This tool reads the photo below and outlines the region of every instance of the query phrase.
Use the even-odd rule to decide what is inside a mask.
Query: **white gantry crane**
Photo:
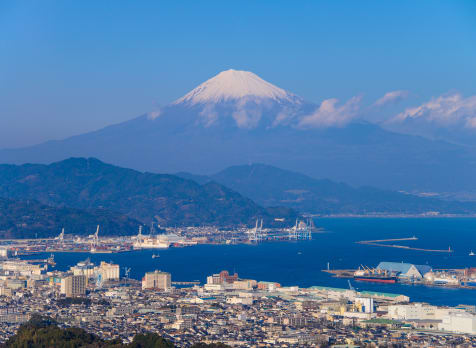
[[[314,227],[314,224],[312,218],[308,218],[307,221],[296,219],[295,225],[291,228],[290,229],[289,228],[288,239],[293,240],[299,240],[312,239],[312,231]]]
[[[97,227],[96,231],[94,235],[92,235],[92,239],[90,249],[92,251],[96,251],[97,248],[99,244],[99,236],[98,238],[99,230],[100,226],[98,224]]]
[[[61,245],[63,246],[64,244],[64,228],[62,228],[61,233],[60,232],[59,236],[55,237],[55,240],[58,240]]]
[[[142,225],[139,225],[139,229],[137,237],[136,237],[139,242],[141,242],[143,237],[142,232]]]
[[[248,240],[251,242],[259,242],[263,240],[265,236],[264,237],[263,226],[263,219],[260,219],[262,220],[257,219],[254,228],[247,231],[248,235]]]
[[[124,278],[123,276],[124,283],[127,283],[130,276],[131,268],[126,267],[122,268],[124,269]]]

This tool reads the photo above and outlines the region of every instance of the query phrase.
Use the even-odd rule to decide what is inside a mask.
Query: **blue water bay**
[[[158,251],[145,250],[113,254],[56,253],[55,258],[58,270],[64,270],[89,256],[93,262],[110,261],[117,263],[122,267],[131,267],[131,278],[141,279],[145,272],[157,269],[170,272],[174,281],[206,280],[206,276],[226,269],[232,272],[236,271],[240,277],[253,279],[280,282],[283,286],[297,285],[301,287],[320,285],[339,287],[348,287],[348,280],[335,278],[322,271],[329,264],[332,269],[342,269],[357,268],[360,264],[375,268],[380,261],[405,262],[419,264],[427,264],[436,269],[476,267],[476,256],[469,256],[469,252],[476,249],[476,218],[327,218],[316,220],[316,225],[324,229],[324,233],[315,233],[312,240],[283,242],[266,242],[255,245],[198,245],[193,247],[159,250],[160,258],[151,259],[152,254]],[[410,297],[412,301],[421,301],[439,305],[476,304],[476,290],[430,287],[418,285],[361,283],[351,280],[352,285],[359,290],[369,290],[404,294]],[[431,249],[446,249],[450,246],[454,253],[439,253],[362,245],[354,242],[364,240],[411,237],[416,236],[419,240],[391,243]]]

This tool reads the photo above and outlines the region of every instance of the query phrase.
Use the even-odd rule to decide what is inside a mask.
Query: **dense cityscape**
[[[389,345],[422,347],[457,345],[464,348],[476,345],[476,306],[462,304],[456,307],[435,306],[427,303],[415,303],[406,295],[355,290],[350,281],[348,289],[317,286],[302,288],[295,286],[282,286],[271,279],[261,280],[242,278],[225,270],[208,276],[202,286],[199,282],[173,282],[173,274],[159,270],[145,273],[141,281],[129,279],[127,267],[122,273],[119,265],[105,262],[96,265],[87,259],[63,272],[49,269],[53,260],[37,263],[7,257],[12,256],[12,250],[3,248],[4,260],[0,263],[2,282],[0,287],[1,303],[1,341],[6,342],[35,312],[54,318],[61,327],[79,327],[106,340],[119,339],[124,343],[130,343],[137,334],[153,332],[181,347],[191,346],[195,343],[223,343],[229,346],[269,347],[274,346],[289,347],[355,345],[366,347]],[[424,267],[411,264],[406,271],[398,273],[401,278],[415,277],[419,269],[423,274]]]

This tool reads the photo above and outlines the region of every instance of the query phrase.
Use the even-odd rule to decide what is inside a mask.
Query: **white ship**
[[[159,239],[158,237],[143,237],[143,238],[136,240],[133,244],[133,248],[136,249],[165,249],[169,248],[170,244],[170,242],[166,240]]]
[[[139,234],[135,237],[135,241],[133,243],[133,249],[165,249],[169,248],[173,244],[183,244],[184,242],[182,238],[174,234],[168,234],[152,236],[151,235],[147,236],[142,235],[142,225],[139,229]]]

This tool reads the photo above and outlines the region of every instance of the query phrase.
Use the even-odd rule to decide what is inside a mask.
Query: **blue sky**
[[[0,3],[0,147],[16,147],[66,137],[132,118],[172,101],[220,71],[231,68],[253,71],[266,80],[316,103],[329,98],[335,98],[344,101],[356,95],[363,95],[364,101],[370,104],[391,90],[409,91],[408,105],[421,103],[454,90],[467,97],[476,94],[476,1],[404,1],[121,1],[117,0],[105,1],[27,1],[5,0]]]

